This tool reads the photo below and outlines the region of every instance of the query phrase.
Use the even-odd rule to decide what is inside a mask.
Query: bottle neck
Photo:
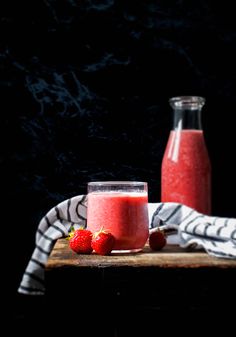
[[[201,114],[202,108],[203,107],[205,103],[205,99],[203,97],[197,96],[180,96],[178,97],[174,97],[169,100],[169,102],[174,112],[173,125],[173,129],[189,129],[202,130],[201,118]]]
[[[192,110],[186,109],[175,109],[174,112],[173,125],[173,129],[191,129],[202,130],[201,115],[201,109],[196,109]]]

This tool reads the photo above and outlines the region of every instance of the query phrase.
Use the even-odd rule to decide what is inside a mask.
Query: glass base
[[[119,250],[112,250],[111,253],[117,254],[121,254],[136,253],[142,251],[142,248],[137,248],[139,249],[131,249],[123,250],[125,249]]]

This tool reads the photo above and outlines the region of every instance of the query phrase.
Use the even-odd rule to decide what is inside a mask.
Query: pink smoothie
[[[162,202],[177,202],[182,203],[202,213],[207,214],[211,214],[211,167],[205,142],[202,130],[189,130],[176,131],[171,131],[162,162],[161,199]]]
[[[100,230],[102,227],[113,234],[116,240],[114,250],[135,250],[142,249],[146,242],[149,234],[148,225],[148,200],[147,193],[131,192],[132,193],[120,192],[93,192],[88,194],[87,226],[93,232]]]

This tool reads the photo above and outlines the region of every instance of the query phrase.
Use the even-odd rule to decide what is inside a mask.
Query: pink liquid
[[[139,193],[131,192],[133,193],[119,192],[93,192],[88,194],[87,227],[93,232],[100,230],[102,227],[113,234],[116,240],[114,250],[138,250],[142,249],[146,242],[149,234],[148,225],[148,207],[147,209],[148,200],[147,193]]]
[[[202,130],[189,130],[176,131],[171,131],[162,162],[161,198],[162,202],[178,202],[193,208],[201,213],[207,214],[211,214],[211,167],[206,147]]]

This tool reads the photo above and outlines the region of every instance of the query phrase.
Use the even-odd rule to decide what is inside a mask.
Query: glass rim
[[[147,185],[147,182],[137,181],[94,181],[90,182],[87,182],[88,186],[114,186],[123,185],[123,186],[127,185],[132,186],[143,186]]]
[[[202,107],[205,103],[206,100],[205,97],[199,96],[194,96],[188,95],[190,96],[179,96],[173,97],[169,99],[169,103],[176,108],[188,107],[197,108],[195,107],[200,106]]]

